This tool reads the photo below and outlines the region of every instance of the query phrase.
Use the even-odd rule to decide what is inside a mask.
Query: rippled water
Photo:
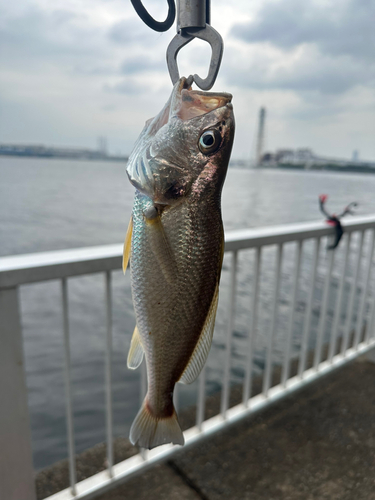
[[[123,242],[133,202],[133,189],[127,181],[124,164],[111,162],[94,162],[35,159],[0,158],[0,256]],[[375,213],[375,175],[271,170],[246,170],[230,168],[223,193],[223,216],[226,230],[321,219],[317,201],[319,193],[330,194],[329,208],[337,212],[350,201],[359,201],[358,215]],[[41,468],[67,456],[63,375],[63,350],[60,282],[51,282],[25,286],[20,290],[35,467]],[[105,335],[104,278],[101,274],[69,279],[69,297],[75,430],[77,452],[105,440],[104,363]],[[134,323],[134,316],[131,302],[129,277],[115,271],[113,279],[114,353],[113,380],[115,435],[126,435],[139,405],[139,372],[126,369],[126,358]],[[250,306],[252,280],[253,250],[240,253],[231,377],[233,382],[241,381],[246,360],[244,355],[251,316]],[[230,256],[225,257],[219,308],[213,347],[208,360],[207,386],[210,393],[220,389],[228,315],[227,311]],[[264,365],[265,340],[270,324],[270,310],[275,262],[274,248],[265,249],[262,261],[259,317],[255,358],[255,371],[261,371]],[[295,246],[289,243],[285,248],[280,292],[278,324],[274,355],[276,363],[282,359],[284,346],[283,335],[287,326]],[[309,282],[312,244],[308,242],[305,247],[293,340],[293,351],[298,352],[302,319]],[[194,402],[196,385],[181,388],[179,397],[180,407]],[[316,294],[320,295],[326,257],[322,253],[320,274]],[[314,310],[310,342],[313,346],[319,310]],[[327,328],[332,320],[332,311],[328,310]],[[342,248],[336,261],[340,264]]]

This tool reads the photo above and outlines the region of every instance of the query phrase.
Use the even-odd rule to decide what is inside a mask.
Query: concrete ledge
[[[140,476],[133,478],[111,491],[98,496],[99,500],[151,499],[172,500],[191,499],[216,500],[375,500],[375,365],[362,358],[358,362],[354,362],[329,375],[324,379],[275,404],[256,417],[248,419],[191,448],[181,452],[166,464],[156,466]],[[42,499],[57,489],[63,489],[68,478],[67,464],[59,464],[48,470],[43,471],[37,476],[38,498]],[[99,445],[77,457],[78,477],[82,479],[105,468],[105,445]],[[116,461],[122,460],[136,451],[125,438],[115,442]],[[207,398],[206,417],[216,413],[220,404],[219,395]],[[181,419],[184,428],[191,426],[196,412],[192,409],[183,414]],[[231,392],[231,405],[236,404],[242,393],[242,387],[235,387]],[[259,379],[255,384],[255,393],[261,388]],[[280,376],[276,369],[273,382]]]

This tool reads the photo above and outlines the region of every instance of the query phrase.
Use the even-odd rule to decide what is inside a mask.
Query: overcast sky
[[[157,33],[146,27],[134,12],[129,0],[0,0],[0,142],[96,147],[98,136],[107,136],[110,153],[129,153],[146,120],[159,111],[167,99],[172,88],[165,61],[166,48],[174,33],[174,27],[166,33]],[[223,36],[225,46],[221,72],[213,90],[232,92],[237,128],[233,157],[247,159],[253,153],[258,111],[261,105],[267,107],[266,141],[268,150],[283,147],[310,147],[319,154],[347,158],[357,149],[363,159],[375,160],[375,0],[235,0],[211,0],[212,24]],[[198,73],[206,76],[211,51],[205,42],[195,41],[180,51],[179,62],[182,74]],[[166,0],[146,0],[144,5],[160,20],[166,18]]]

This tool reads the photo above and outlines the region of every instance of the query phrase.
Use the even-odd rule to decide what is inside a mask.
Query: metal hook
[[[177,55],[181,48],[193,40],[195,37],[206,41],[210,44],[212,52],[208,74],[205,79],[200,78],[198,74],[193,75],[194,80],[198,87],[204,90],[210,90],[214,84],[220,67],[223,53],[223,42],[222,38],[218,32],[207,23],[204,28],[182,28],[178,34],[171,41],[167,49],[167,63],[170,76],[173,84],[174,84],[180,79],[177,61]]]
[[[208,74],[206,78],[202,79],[196,74],[190,77],[202,90],[210,90],[214,84],[219,70],[223,53],[223,41],[219,33],[210,26],[210,0],[177,0],[177,34],[170,43],[167,49],[167,63],[170,76],[174,85],[180,79],[177,61],[177,55],[180,49],[195,38],[198,38],[206,41],[210,44],[212,52]],[[167,19],[163,22],[156,21],[148,12],[143,5],[141,0],[131,0],[136,11],[141,18],[148,26],[157,31],[165,31],[170,28],[174,21],[175,15],[175,7],[174,0],[167,0],[169,9]]]

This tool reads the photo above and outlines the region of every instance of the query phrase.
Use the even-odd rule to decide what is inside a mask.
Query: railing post
[[[375,348],[372,349],[365,355],[367,360],[375,364]]]
[[[6,500],[36,500],[31,447],[30,425],[29,420],[26,382],[25,377],[22,334],[20,320],[17,288],[0,289],[0,498]]]
[[[221,408],[220,412],[223,418],[226,418],[226,413],[229,407],[230,393],[230,382],[231,358],[232,340],[235,317],[235,303],[236,285],[237,275],[238,251],[233,251],[230,275],[230,289],[229,300],[228,323],[228,330],[226,340],[223,381],[221,400]]]

